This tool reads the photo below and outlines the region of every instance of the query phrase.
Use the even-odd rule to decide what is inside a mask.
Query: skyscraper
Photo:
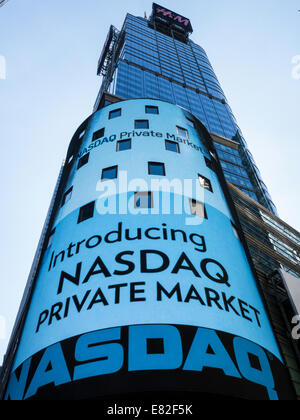
[[[82,123],[72,138],[57,184],[12,336],[1,376],[1,397],[7,399],[101,399],[103,404],[137,398],[152,402],[172,400],[178,404],[183,399],[195,403],[202,399],[295,399],[299,394],[300,375],[297,344],[285,335],[289,317],[297,312],[297,296],[293,302],[293,285],[300,275],[300,235],[276,216],[276,211],[203,49],[191,41],[192,25],[188,19],[154,3],[150,19],[127,15],[122,31],[110,28],[98,65],[98,73],[103,75],[103,82],[92,115]]]
[[[102,93],[108,91],[124,99],[149,97],[168,101],[184,107],[198,117],[210,132],[230,140],[238,144],[238,148],[222,144],[219,140],[215,145],[227,180],[237,186],[269,210],[276,214],[276,208],[261,177],[260,172],[248,147],[207,56],[203,48],[192,41],[190,37],[193,30],[190,20],[154,3],[150,20],[128,14],[121,30],[111,27],[99,61],[98,74],[103,75],[103,83],[94,109],[97,109]]]

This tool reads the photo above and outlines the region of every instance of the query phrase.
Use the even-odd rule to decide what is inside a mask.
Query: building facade
[[[185,24],[177,20],[170,20],[170,11],[154,3],[150,20],[128,14],[121,30],[111,27],[99,61],[98,71],[104,78],[95,106],[96,110],[103,92],[107,91],[121,98],[148,98],[161,99],[174,103],[187,109],[200,119],[210,132],[234,141],[239,144],[238,150],[220,144],[216,144],[217,151],[227,180],[237,186],[251,197],[257,200],[265,207],[276,214],[276,209],[239,127],[204,49],[190,39],[192,28],[189,20],[185,18]]]
[[[104,76],[93,114],[78,129],[72,139],[59,177],[7,353],[1,375],[1,398],[14,400],[97,399],[106,402],[131,398],[155,400],[168,397],[177,401],[183,397],[196,404],[201,399],[230,399],[293,400],[299,396],[300,371],[297,343],[291,339],[290,320],[296,313],[297,302],[293,304],[284,272],[299,280],[300,234],[280,220],[206,56],[204,51],[190,40],[192,29],[190,20],[155,4],[150,20],[127,15],[122,31],[111,27],[98,64],[98,73]]]
[[[138,396],[142,392],[152,396],[161,393],[186,393],[192,398],[221,398],[288,399],[293,397],[284,363],[247,250],[235,211],[211,137],[200,121],[187,110],[161,100],[135,99],[114,103],[96,111],[75,134],[68,151],[39,255],[17,327],[18,344],[14,352],[4,399],[61,399],[116,398],[128,393]]]
[[[267,305],[275,334],[278,340],[280,348],[298,399],[300,399],[300,356],[299,337],[293,335],[293,331],[299,315],[299,303],[300,259],[300,234],[276,216],[234,186],[230,185],[231,192],[254,265]]]

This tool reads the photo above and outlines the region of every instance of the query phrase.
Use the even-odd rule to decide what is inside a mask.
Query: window
[[[92,141],[94,141],[103,137],[104,137],[105,132],[105,128],[103,128],[99,130],[94,133],[93,136]]]
[[[189,139],[189,135],[188,130],[185,129],[181,127],[177,126],[176,128],[177,130],[177,134],[181,137],[186,138],[184,139]]]
[[[135,129],[149,129],[149,121],[147,120],[136,120],[135,123]]]
[[[166,140],[165,141],[165,146],[167,151],[175,152],[176,153],[180,153],[180,147],[178,143],[172,141]]]
[[[205,160],[206,166],[210,169],[214,171],[215,169],[214,170],[214,165],[213,161],[212,161],[209,159],[205,157],[204,156]]]
[[[73,190],[73,186],[64,194],[62,202],[62,207],[71,199]]]
[[[117,152],[129,150],[131,150],[132,146],[132,140],[130,139],[125,139],[127,140],[122,140],[117,142]]]
[[[186,116],[187,124],[193,128],[195,128],[195,124],[193,120],[187,117]]]
[[[94,216],[95,202],[92,202],[80,208],[78,222],[78,224],[84,221],[93,217]]]
[[[79,169],[88,163],[89,159],[89,153],[85,155],[81,158],[79,160],[77,169]]]
[[[121,109],[115,109],[117,110],[110,111],[109,115],[109,119],[113,119],[121,116]]]
[[[149,162],[148,165],[148,171],[149,175],[165,176],[166,174],[165,169],[165,165],[162,163],[153,162]]]
[[[207,219],[207,214],[205,206],[205,204],[196,200],[192,199],[190,199],[190,205],[191,213],[195,216]]]
[[[101,180],[103,181],[115,179],[118,177],[118,166],[115,166],[111,167],[103,169],[102,173],[102,177]]]
[[[159,113],[159,108],[155,106],[146,106],[146,113],[149,114],[158,115]]]
[[[134,207],[137,209],[146,209],[153,208],[153,197],[151,192],[136,192],[134,196]]]
[[[209,179],[199,174],[198,175],[199,181],[201,186],[205,189],[211,192],[213,192],[213,190],[211,182]]]

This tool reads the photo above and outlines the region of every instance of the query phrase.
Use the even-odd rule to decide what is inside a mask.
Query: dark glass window
[[[195,216],[207,219],[207,214],[205,204],[196,200],[192,199],[190,199],[190,205],[191,213]]]
[[[105,128],[103,128],[99,130],[94,133],[93,136],[92,141],[94,141],[100,138],[104,137],[105,132]]]
[[[64,194],[62,202],[62,206],[63,206],[71,199],[73,190],[73,186]]]
[[[177,153],[180,153],[180,147],[178,143],[172,141],[166,140],[165,139],[165,144],[166,150]]]
[[[199,174],[198,175],[199,181],[201,186],[205,189],[211,192],[213,192],[213,190],[211,182],[209,179]]]
[[[81,158],[79,160],[77,169],[79,169],[88,163],[89,159],[89,153],[85,155]]]
[[[155,106],[146,106],[146,112],[147,114],[151,114],[158,115],[159,113],[159,108]]]
[[[135,208],[145,209],[149,208],[153,208],[153,197],[151,192],[136,192],[134,196],[134,204]]]
[[[125,139],[127,140],[122,140],[117,142],[117,152],[129,150],[132,148],[132,143],[131,139]]]
[[[109,115],[109,119],[113,119],[121,116],[121,108],[117,109],[112,111],[110,111]]]
[[[206,166],[210,169],[214,171],[215,169],[214,170],[214,165],[213,161],[205,157],[204,156],[205,160]]]
[[[84,221],[93,217],[94,216],[95,202],[92,202],[80,208],[78,222],[78,224]]]
[[[135,129],[149,129],[149,121],[147,120],[136,120],[135,123]]]
[[[148,165],[148,169],[149,175],[165,176],[166,174],[165,169],[165,165],[162,163],[153,162],[149,162]]]
[[[118,176],[118,166],[115,166],[111,167],[103,169],[102,174],[102,181],[116,179]]]
[[[189,139],[189,135],[188,130],[187,130],[184,128],[177,126],[176,129],[177,129],[177,133],[179,136],[184,138],[185,139]]]

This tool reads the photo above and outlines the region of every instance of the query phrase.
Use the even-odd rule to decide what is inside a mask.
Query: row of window
[[[132,38],[132,40],[126,40],[126,51],[145,61],[149,61],[150,57],[152,63],[158,66],[165,67],[173,72],[175,68],[180,75],[184,75],[182,74],[190,75],[191,73],[202,80],[206,75],[220,87],[214,72],[211,68],[204,67],[201,62],[200,67],[194,56],[193,56],[184,52],[184,58],[177,54],[172,54],[170,50],[166,52],[165,47],[162,46],[158,49],[151,45],[151,47],[155,48],[155,52],[152,48],[148,47],[144,41],[137,38]],[[206,73],[201,74],[202,68]],[[187,60],[188,54],[189,56],[188,61]]]
[[[144,54],[146,50],[147,56],[153,54],[158,58],[158,50],[160,61],[164,56],[170,67],[170,59],[174,58],[172,59],[177,63],[181,63],[182,67],[188,68],[186,69],[190,71],[189,66],[196,71],[198,75],[199,71],[198,63],[203,67],[203,61],[210,67],[205,67],[205,71],[206,70],[215,77],[215,75],[211,66],[207,59],[199,61],[197,63],[195,55],[191,51],[190,47],[185,46],[185,50],[179,47],[176,48],[179,50],[177,54],[171,52],[174,50],[174,46],[170,45],[167,49],[163,43],[156,45],[156,41],[151,41],[149,45],[149,36],[145,37],[143,33],[134,33],[138,36],[127,35],[126,47],[129,45],[135,48],[141,50]]]
[[[166,176],[165,164],[156,162],[148,162],[148,171],[149,175]],[[103,169],[102,174],[102,180],[116,179],[118,176],[118,166],[113,166],[109,168]],[[117,144],[117,151],[130,150],[132,146],[132,142],[131,138],[126,140],[120,140]],[[178,143],[169,140],[165,140],[166,151],[167,150],[171,152],[180,153],[180,148]],[[78,169],[87,164],[88,163],[90,154],[88,153],[79,160],[78,165]],[[204,157],[206,165],[209,169],[214,170],[214,166],[212,161],[208,158]]]
[[[143,119],[135,120],[134,125],[134,129],[149,129],[150,127],[149,120]],[[146,114],[159,115],[159,107],[155,106],[151,106],[147,105],[145,109]],[[118,108],[113,110],[109,112],[109,120],[121,117],[122,113],[122,109]],[[177,134],[185,139],[189,139],[189,135],[188,130],[181,127],[177,126]],[[92,139],[94,141],[103,137],[105,133],[105,128],[101,128],[101,129],[95,132]],[[187,124],[194,129],[196,127],[194,121],[188,117],[186,117]],[[84,131],[80,137],[81,138],[84,133]]]
[[[133,71],[133,66],[128,63],[125,64],[121,61],[119,65],[118,84],[117,88],[120,88],[119,84],[122,78],[122,81],[130,89],[132,81],[128,82],[128,78],[133,74],[135,75],[139,74],[139,90],[142,94],[143,88],[141,82],[142,74],[141,76],[142,69],[138,69],[138,72],[135,68]],[[191,84],[186,80],[194,80],[200,89],[200,85],[202,86],[202,90],[204,90],[204,79],[200,78],[194,73],[192,79],[190,79],[191,73],[190,71],[185,74],[186,82],[182,78],[182,74],[180,77],[180,81],[183,85],[184,83]],[[165,70],[169,72],[165,75],[167,75],[173,79],[178,79],[174,72],[174,64],[170,67],[170,59],[168,59],[167,64],[166,70],[162,69],[162,73],[165,74]],[[213,85],[213,88],[220,89],[220,91],[223,95],[222,89],[218,86]],[[145,65],[142,63],[143,70],[146,70]],[[163,69],[164,67],[163,62],[161,64]],[[128,58],[126,58],[130,61],[134,61]],[[224,100],[224,97],[220,98]],[[170,94],[172,95],[172,91]],[[147,65],[148,67],[148,62]]]
[[[132,148],[132,139],[122,140],[117,142],[117,152],[129,150]],[[169,140],[165,140],[165,147],[167,151],[171,151],[176,153],[180,153],[180,147],[178,143]],[[78,169],[87,164],[89,160],[89,154],[85,154],[79,161],[78,165]],[[185,138],[190,138],[187,130],[181,127],[177,127],[177,134]],[[135,126],[138,127],[149,128],[149,120],[137,120]],[[104,128],[94,133],[93,140],[96,140],[104,136]],[[157,166],[158,173],[154,173],[154,169],[152,175],[163,175],[163,169],[159,170]],[[188,124],[194,127],[194,122],[188,119]],[[228,175],[225,170],[225,174],[228,178]],[[232,182],[234,181],[230,177],[230,181]],[[115,179],[113,178],[107,178],[110,179]],[[239,153],[236,151],[237,155]]]
[[[145,109],[146,114],[150,114],[157,115],[159,114],[159,108],[156,106],[146,106]],[[121,116],[122,114],[122,110],[123,109],[120,108],[110,111],[109,115],[109,119],[113,119]],[[144,127],[140,127],[141,128],[146,128]],[[136,127],[136,128],[140,128],[138,127]],[[140,121],[142,121],[141,119]]]
[[[117,86],[116,95],[126,98],[133,98],[150,96],[154,98],[165,100],[179,105],[193,112],[204,124],[208,129],[210,131],[228,138],[232,138],[236,134],[236,129],[232,124],[231,120],[227,120],[221,119],[221,123],[217,113],[208,114],[206,107],[205,108],[206,115],[203,112],[202,106],[200,102],[194,103],[190,101],[190,97],[187,100],[186,93],[183,88],[182,89],[185,93],[181,94],[174,90],[174,82],[167,92],[156,86],[151,92],[146,87],[140,86],[136,89],[133,89],[132,85],[128,82],[123,85],[119,82]]]
[[[142,120],[135,120],[135,129],[149,129],[149,120],[145,120],[141,119]],[[159,115],[159,107],[155,106],[146,106],[145,109],[146,114]],[[122,114],[122,110],[121,108],[110,111],[109,116],[110,120],[121,116]],[[185,129],[181,127],[177,126],[177,134],[187,139],[188,137],[188,131]],[[99,138],[104,136],[104,128],[102,128],[102,129],[95,133],[94,132],[93,140],[95,140]],[[187,117],[186,116],[187,123],[190,127],[195,128],[195,124],[193,120]]]
[[[126,140],[121,140],[117,142],[116,152],[117,151],[118,152],[127,151],[132,149],[132,139],[124,139]],[[176,142],[168,140],[165,140],[165,146],[166,150],[172,152],[180,154],[180,145]],[[89,161],[90,153],[88,153],[81,157],[78,162],[77,169],[79,169],[86,165]]]
[[[165,165],[164,163],[156,162],[148,162],[148,173],[149,175],[158,176],[166,176],[166,170]],[[103,169],[102,172],[101,180],[104,181],[116,179],[118,178],[118,165]],[[212,186],[210,180],[201,175],[198,175],[201,186],[211,192],[213,192]],[[207,164],[211,165],[210,164],[211,161],[208,160]]]
[[[116,151],[119,152],[129,150],[132,148],[132,139],[128,137],[128,139],[117,141],[117,146]],[[178,143],[170,140],[165,140],[165,146],[166,150],[171,152],[180,153],[180,148]],[[149,120],[135,120],[134,125],[135,129],[149,129],[150,127]],[[188,130],[179,126],[176,126],[177,135],[184,139],[188,140],[190,138]],[[101,129],[94,132],[92,137],[92,141],[98,140],[104,137],[105,133],[105,128],[101,128]],[[79,169],[87,164],[89,160],[89,152],[79,159],[77,169]],[[116,118],[116,116],[121,116],[121,109],[110,111],[110,118]],[[147,108],[152,109],[147,113],[159,114],[159,108],[150,106]],[[187,125],[195,129],[195,122],[186,116]],[[83,132],[79,138],[82,138]]]

